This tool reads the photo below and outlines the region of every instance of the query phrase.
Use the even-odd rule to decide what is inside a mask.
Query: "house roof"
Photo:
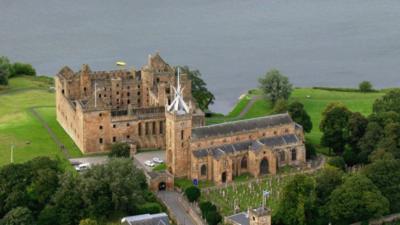
[[[236,225],[249,225],[249,221],[248,214],[244,212],[240,212],[242,213],[235,214],[227,217],[227,219],[234,223]]]
[[[197,140],[195,139],[200,139],[208,137],[224,135],[241,132],[258,129],[271,127],[285,124],[289,124],[293,122],[290,116],[286,113],[284,114],[280,114],[269,116],[262,117],[251,119],[236,121],[219,124],[200,127],[192,129],[192,139]]]

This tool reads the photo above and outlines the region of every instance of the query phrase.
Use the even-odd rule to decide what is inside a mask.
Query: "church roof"
[[[193,151],[193,155],[198,158],[206,157],[206,156],[210,155],[215,158],[219,158],[226,154],[233,154],[234,152],[241,151],[254,150],[256,151],[261,149],[265,146],[272,148],[279,146],[294,144],[300,141],[295,134],[290,134],[286,135],[269,137],[264,138],[253,141],[250,140],[236,143],[223,145],[214,147],[197,150]]]
[[[197,140],[195,139],[200,139],[208,137],[224,135],[246,131],[276,126],[278,125],[289,124],[293,122],[290,116],[286,113],[284,114],[280,114],[269,116],[262,117],[251,119],[236,121],[219,124],[200,127],[192,129],[192,139]]]

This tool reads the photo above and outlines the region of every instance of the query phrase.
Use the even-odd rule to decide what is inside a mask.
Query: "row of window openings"
[[[152,122],[152,134],[155,135],[156,133],[156,122]],[[140,124],[139,122],[138,129],[138,135],[141,136],[143,135],[142,128],[141,122]],[[159,134],[163,134],[163,123],[164,122],[160,121],[159,126]],[[145,123],[145,135],[149,135],[150,131],[149,133],[149,123]]]
[[[103,97],[107,97],[106,93],[105,95],[104,93],[102,97],[102,94],[98,94],[99,99],[100,98]],[[127,92],[127,96],[129,97],[130,96],[130,92]],[[119,92],[116,92],[116,95],[119,95]],[[140,95],[140,92],[137,92],[137,95]],[[124,96],[122,92],[121,97],[123,97]],[[109,96],[112,97],[112,95]]]
[[[99,138],[99,143],[102,144],[103,144],[103,138]],[[113,137],[113,141],[114,143],[118,140],[117,139],[116,137]],[[127,134],[126,139],[130,139],[130,135],[128,135]]]

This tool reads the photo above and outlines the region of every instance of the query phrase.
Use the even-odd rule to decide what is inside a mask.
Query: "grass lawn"
[[[55,109],[54,93],[50,92],[49,88],[52,84],[51,80],[45,78],[25,77],[11,78],[9,87],[3,89],[0,93],[0,166],[10,162],[10,151],[11,145],[15,145],[14,152],[14,162],[23,162],[38,156],[49,156],[53,158],[59,157],[63,159],[63,155],[41,124],[36,119],[28,110],[30,107],[47,106],[47,108],[41,109],[39,113],[44,113],[43,116],[46,121],[53,121],[48,123],[52,128],[56,127],[55,120],[55,115],[50,111]],[[55,128],[56,135],[63,141],[70,138]],[[73,150],[70,154],[77,155],[81,154]],[[71,145],[66,141],[66,146]]]
[[[321,148],[319,143],[322,135],[319,129],[319,125],[321,120],[321,114],[327,105],[332,102],[340,102],[347,106],[351,110],[355,112],[359,112],[365,115],[371,114],[372,109],[372,105],[375,99],[383,95],[384,91],[380,92],[366,93],[354,92],[332,91],[308,88],[296,88],[293,92],[288,102],[299,101],[303,103],[313,122],[313,130],[308,134],[306,134],[306,138],[318,147],[318,152],[327,153],[327,149]],[[243,118],[236,118],[229,115],[225,116],[219,116],[207,118],[207,124],[212,124],[241,119],[246,119],[268,115],[272,113],[272,107],[271,103],[262,99],[258,99],[253,105]],[[232,111],[238,111],[246,106],[242,106],[246,102],[239,101]],[[254,90],[251,95],[255,95],[260,94],[260,91]]]

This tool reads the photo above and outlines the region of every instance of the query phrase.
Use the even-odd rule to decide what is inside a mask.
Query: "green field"
[[[53,158],[59,157],[63,159],[64,155],[58,148],[44,128],[32,114],[30,110],[32,108],[36,109],[39,114],[46,120],[57,136],[70,150],[71,156],[81,156],[80,152],[57,123],[55,119],[55,110],[54,93],[48,90],[52,85],[52,79],[39,77],[20,77],[11,79],[9,87],[2,87],[0,93],[0,166],[9,163],[11,159],[11,146],[14,145],[14,162],[23,162],[38,156],[49,156]]]
[[[340,102],[347,106],[351,110],[355,112],[359,112],[365,115],[371,114],[372,109],[372,105],[376,98],[383,96],[384,92],[363,93],[357,92],[331,91],[309,88],[296,88],[293,92],[288,102],[299,101],[304,104],[306,110],[309,114],[313,123],[313,130],[305,137],[318,147],[318,151],[326,153],[327,151],[319,146],[320,140],[322,134],[319,129],[319,125],[321,120],[321,114],[327,105],[332,102]],[[235,117],[229,114],[226,116],[214,116],[207,119],[207,124],[213,124],[228,121],[258,117],[268,115],[272,113],[272,107],[271,103],[262,98],[255,102],[248,112],[241,118]],[[245,107],[246,102],[243,97],[236,105],[232,111],[232,112],[236,112]],[[253,96],[261,93],[258,91],[253,91],[251,96]]]

